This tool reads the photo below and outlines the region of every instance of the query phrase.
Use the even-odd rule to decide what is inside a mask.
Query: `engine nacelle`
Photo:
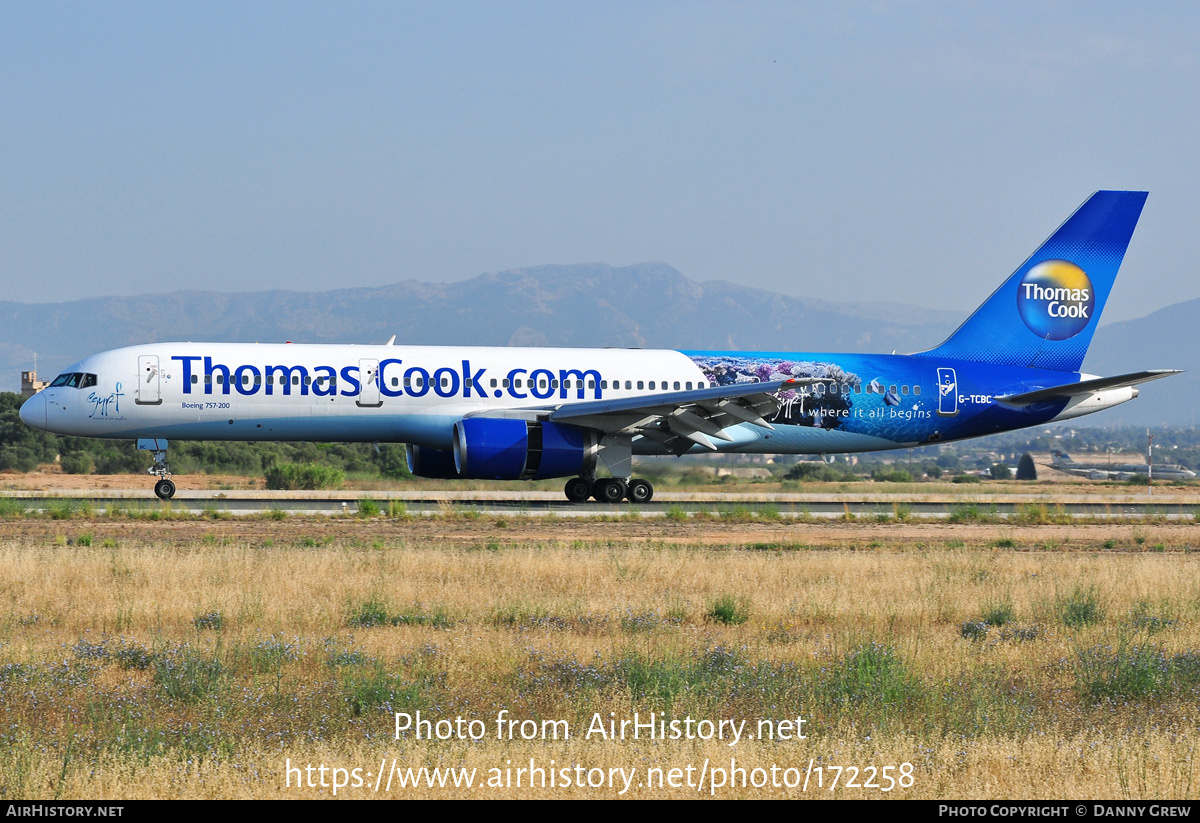
[[[409,471],[416,476],[437,479],[455,479],[459,477],[455,462],[454,452],[450,450],[442,450],[408,444],[406,448],[406,458]]]
[[[459,477],[475,479],[539,479],[591,475],[595,469],[597,438],[590,430],[568,425],[519,419],[471,417],[460,420],[454,427],[454,460]]]

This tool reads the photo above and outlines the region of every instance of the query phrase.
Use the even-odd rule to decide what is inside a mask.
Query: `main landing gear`
[[[172,475],[166,461],[168,441],[162,439],[145,438],[137,440],[137,449],[142,450],[154,451],[154,464],[147,469],[148,474],[159,478],[154,486],[154,492],[159,499],[166,500],[172,498],[176,491],[175,484],[169,479]]]
[[[600,502],[614,504],[626,499],[633,503],[649,503],[653,496],[653,487],[648,481],[640,479],[607,478],[593,481],[579,476],[566,482],[564,489],[567,499],[572,502],[583,502],[593,497]]]

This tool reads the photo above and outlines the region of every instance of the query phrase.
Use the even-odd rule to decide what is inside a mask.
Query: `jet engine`
[[[519,419],[471,417],[460,420],[454,427],[454,462],[460,478],[510,480],[515,479],[538,479],[592,475],[595,469],[597,438],[590,430],[568,425]]]
[[[442,450],[409,444],[406,448],[406,454],[408,469],[414,476],[437,479],[455,479],[459,477],[455,463],[453,450]]]

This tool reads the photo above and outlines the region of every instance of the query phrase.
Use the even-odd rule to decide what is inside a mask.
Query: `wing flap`
[[[715,451],[712,439],[730,442],[734,439],[724,430],[745,423],[773,430],[767,419],[781,408],[775,393],[833,381],[827,378],[803,378],[780,381],[738,384],[686,391],[566,404],[550,412],[548,420],[593,428],[605,434],[641,435],[660,443],[679,455],[696,445]]]

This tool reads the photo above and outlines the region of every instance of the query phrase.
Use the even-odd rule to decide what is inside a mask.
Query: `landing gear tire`
[[[592,496],[594,490],[592,484],[584,478],[577,477],[568,480],[564,488],[565,495],[570,502],[584,502]]]
[[[627,497],[631,503],[640,504],[648,503],[652,500],[653,494],[653,487],[647,480],[632,480],[628,486]]]
[[[618,503],[626,497],[627,493],[627,488],[625,482],[619,479],[614,478],[596,482],[595,497],[599,502],[613,504]]]
[[[154,489],[156,496],[163,500],[167,500],[173,497],[176,491],[175,483],[168,479],[161,479],[155,484]]]

